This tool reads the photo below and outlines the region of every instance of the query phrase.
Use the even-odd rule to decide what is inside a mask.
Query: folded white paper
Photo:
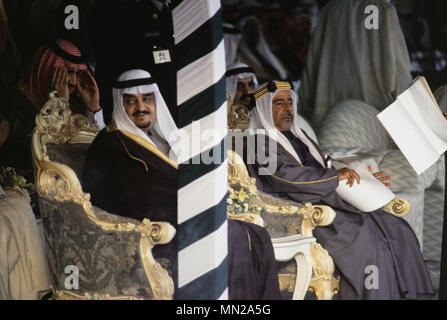
[[[435,100],[427,83],[423,77],[418,77],[410,87],[410,88],[398,96],[397,100],[377,116],[398,147],[409,162],[418,175],[422,173],[435,163],[447,149],[447,122]]]
[[[342,199],[363,212],[370,212],[380,208],[392,201],[395,197],[392,191],[369,172],[365,165],[360,163],[357,167],[353,168],[360,176],[360,182],[359,184],[355,181],[352,187],[347,184],[347,180],[340,181],[339,186],[336,191]]]

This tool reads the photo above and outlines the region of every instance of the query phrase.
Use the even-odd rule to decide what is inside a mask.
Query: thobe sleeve
[[[317,168],[304,166],[284,149],[279,144],[276,153],[276,166],[272,161],[264,163],[257,158],[254,165],[249,165],[249,170],[252,175],[256,176],[258,185],[262,191],[272,194],[287,194],[290,199],[297,202],[315,202],[335,191],[339,183],[338,178],[338,174],[335,169]],[[274,157],[269,158],[274,159]]]

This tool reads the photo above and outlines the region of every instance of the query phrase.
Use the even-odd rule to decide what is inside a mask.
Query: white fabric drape
[[[45,246],[42,240],[34,214],[28,201],[16,192],[6,190],[7,197],[0,199],[0,300],[37,300],[41,298],[42,294],[49,290],[51,284]]]
[[[235,61],[237,57],[237,51],[240,44],[242,38],[242,34],[239,32],[230,32],[232,33],[226,32],[225,33],[226,28],[235,30],[235,27],[231,24],[225,23],[223,24],[224,30],[224,38],[225,48],[226,66],[230,65],[235,62]]]

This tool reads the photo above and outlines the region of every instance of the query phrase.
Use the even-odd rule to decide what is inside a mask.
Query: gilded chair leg
[[[338,293],[339,289],[339,280],[334,275],[335,269],[334,265],[333,260],[328,253],[321,245],[316,243],[311,245],[310,252],[311,256],[313,260],[313,277],[310,282],[309,289],[310,292],[315,292],[317,300],[332,300],[333,296]]]
[[[310,257],[310,251],[308,245],[305,250],[302,251],[295,256],[295,259],[297,267],[297,272],[294,292],[293,296],[293,300],[303,300],[305,296],[311,280],[312,274],[312,260]]]

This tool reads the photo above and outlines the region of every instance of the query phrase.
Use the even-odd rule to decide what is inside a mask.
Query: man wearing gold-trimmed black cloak
[[[90,193],[92,204],[111,213],[141,220],[147,218],[151,220],[168,222],[177,228],[177,157],[175,153],[176,133],[177,128],[161,95],[157,85],[148,72],[141,70],[130,70],[120,75],[113,91],[114,106],[112,123],[100,133],[89,148],[83,178],[83,186],[85,191]],[[270,237],[265,229],[245,222],[228,220],[228,231],[229,299],[280,299],[279,286],[275,260]],[[170,244],[153,248],[154,257],[169,270],[174,282],[175,288],[178,288],[177,261],[177,235]]]
[[[289,83],[276,81],[272,81],[258,89],[255,94],[256,108],[252,111],[250,129],[265,129],[264,134],[256,132],[256,148],[261,148],[263,152],[246,147],[244,158],[248,162],[247,152],[258,161],[251,161],[247,165],[250,175],[256,179],[258,189],[277,197],[296,202],[329,205],[336,211],[336,218],[330,226],[316,228],[314,234],[317,240],[331,255],[341,275],[340,292],[340,299],[425,299],[433,297],[433,288],[424,263],[417,238],[407,222],[380,209],[365,213],[343,201],[336,192],[339,182],[351,184],[361,182],[356,172],[347,168],[336,171],[328,166],[320,149],[297,124],[296,97]],[[372,285],[367,281],[372,269],[377,270],[377,282]],[[258,152],[267,156],[268,161],[258,158]]]

